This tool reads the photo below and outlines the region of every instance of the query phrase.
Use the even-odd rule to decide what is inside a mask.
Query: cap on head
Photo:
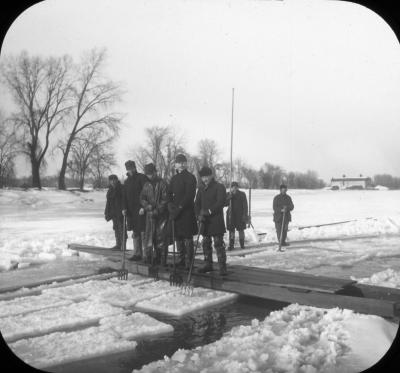
[[[281,184],[279,189],[282,190],[283,189],[287,190],[287,186],[285,184]]]
[[[111,180],[115,180],[118,181],[118,179],[117,175],[113,174],[111,174],[111,176],[110,174],[108,178],[111,182]]]
[[[150,175],[156,172],[156,169],[154,164],[153,163],[149,163],[144,166],[144,172],[146,175]]]
[[[129,160],[125,162],[125,166],[126,170],[129,170],[136,169],[136,165],[134,161],[130,160]]]
[[[183,154],[178,154],[175,158],[175,163],[182,163],[187,162],[187,159],[185,155]]]
[[[238,183],[235,181],[234,180],[231,184],[231,187],[239,187]]]
[[[212,175],[212,171],[211,168],[207,167],[208,166],[204,166],[200,169],[199,173],[200,177],[206,176],[210,176]]]

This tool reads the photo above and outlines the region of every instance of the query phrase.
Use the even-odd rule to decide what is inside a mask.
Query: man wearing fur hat
[[[166,265],[167,251],[168,250],[167,237],[168,209],[167,210],[168,196],[167,183],[157,175],[155,166],[152,162],[144,166],[144,172],[148,179],[143,188],[140,194],[140,202],[146,213],[146,222],[144,246],[144,258],[147,263]],[[154,248],[155,257],[152,257]]]
[[[197,182],[195,176],[187,170],[187,157],[183,154],[178,154],[175,159],[175,165],[176,173],[171,179],[169,187],[169,202],[168,206],[171,222],[171,232],[174,226],[174,235],[177,246],[179,259],[178,266],[188,269],[192,260],[194,248],[193,235],[197,234],[197,225],[194,210],[194,200],[196,192],[196,188]]]
[[[206,264],[197,272],[203,273],[213,271],[212,246],[212,239],[217,255],[220,275],[226,275],[226,259],[225,244],[223,238],[224,233],[226,232],[223,211],[226,201],[226,191],[225,186],[215,180],[212,175],[212,170],[208,167],[203,167],[199,173],[202,183],[197,192],[195,203],[195,209],[201,229],[200,233],[203,235],[203,250]]]
[[[245,193],[239,190],[239,186],[237,182],[233,181],[231,184],[231,190],[227,197],[227,201],[226,205],[229,206],[227,210],[226,215],[227,228],[229,232],[229,243],[228,250],[234,250],[235,230],[237,230],[239,234],[239,241],[241,249],[244,249],[244,230],[249,219],[248,216],[248,207],[247,198]]]
[[[108,177],[109,181],[109,188],[106,195],[106,204],[104,214],[107,222],[112,220],[113,224],[113,228],[115,235],[116,245],[110,249],[113,250],[121,250],[122,248],[123,223],[122,206],[123,189],[121,183],[116,175],[113,174]]]
[[[122,213],[127,216],[127,231],[133,231],[132,235],[134,251],[133,256],[129,260],[138,261],[142,259],[142,240],[144,237],[145,221],[144,210],[140,204],[140,194],[144,185],[148,178],[143,174],[137,172],[136,166],[134,161],[128,160],[125,164],[127,172],[127,178],[124,183],[123,204],[123,209]]]

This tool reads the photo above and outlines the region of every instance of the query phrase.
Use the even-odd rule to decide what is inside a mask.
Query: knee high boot
[[[229,243],[228,250],[230,251],[234,249],[235,233],[234,229],[233,231],[229,231]]]
[[[176,265],[179,267],[185,267],[185,262],[186,252],[185,243],[183,239],[180,239],[176,240],[176,246],[177,250],[178,260]]]
[[[225,244],[223,240],[223,236],[218,236],[214,237],[214,246],[216,250],[218,259],[219,269],[219,274],[223,276],[227,275],[226,262],[226,257]]]
[[[197,271],[200,273],[204,273],[212,271],[213,269],[212,251],[211,238],[210,236],[205,236],[202,243],[204,255],[205,264]]]
[[[185,269],[188,270],[189,270],[193,258],[194,252],[194,246],[193,239],[185,239],[184,241],[186,253],[185,264]]]
[[[245,236],[244,234],[244,230],[240,230],[239,233],[239,238],[240,248],[243,249],[244,249],[244,240]]]

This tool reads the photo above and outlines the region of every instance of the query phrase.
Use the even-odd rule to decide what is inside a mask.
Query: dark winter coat
[[[247,197],[245,193],[239,190],[235,193],[228,193],[227,198],[226,207],[232,205],[232,214],[230,211],[230,207],[228,207],[226,214],[226,218],[227,226],[228,230],[232,231],[235,229],[239,230],[243,230],[246,228],[246,224],[248,220],[248,208]],[[231,203],[229,199],[232,194]]]
[[[273,218],[274,222],[281,222],[283,217],[282,209],[285,205],[287,207],[287,211],[285,215],[285,220],[288,222],[292,221],[291,220],[291,215],[290,211],[294,210],[294,205],[290,196],[286,194],[285,195],[279,194],[274,197],[273,202],[273,209],[274,213]]]
[[[127,220],[128,230],[135,230],[136,232],[140,232],[144,231],[145,223],[145,219],[144,215],[140,216],[139,211],[141,207],[140,200],[140,194],[142,190],[144,185],[149,179],[143,174],[135,172],[131,177],[128,173],[127,178],[124,183],[123,204],[123,208],[127,210]]]
[[[196,193],[196,188],[197,182],[195,176],[186,170],[184,170],[176,174],[171,178],[169,189],[169,210],[171,219],[174,219],[175,231],[175,236],[181,238],[190,238],[198,232],[197,225],[194,209],[194,201]]]
[[[153,243],[153,233],[156,237],[157,243],[159,245],[161,241],[165,242],[167,234],[168,212],[167,206],[168,200],[168,190],[167,183],[161,178],[157,177],[156,179],[146,182],[140,194],[140,202],[146,213],[146,217],[145,240],[144,247],[152,247]]]
[[[122,205],[123,191],[123,187],[119,181],[118,181],[115,188],[111,186],[109,188],[106,195],[106,204],[104,213],[106,221],[110,221],[114,218],[122,218]]]
[[[196,196],[195,205],[195,212],[198,217],[203,209],[210,215],[206,216],[203,224],[203,228],[201,233],[205,236],[212,236],[223,235],[226,231],[223,213],[223,209],[226,203],[226,187],[212,179],[208,186],[202,185],[199,188]]]

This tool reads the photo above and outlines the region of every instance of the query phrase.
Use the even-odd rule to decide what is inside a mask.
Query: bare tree
[[[63,155],[58,184],[59,189],[65,189],[65,175],[67,168],[69,155],[75,141],[80,138],[84,137],[82,133],[90,131],[94,128],[102,128],[103,131],[108,132],[109,137],[113,137],[118,131],[122,117],[120,113],[111,112],[110,108],[121,99],[122,92],[118,84],[104,77],[102,71],[105,61],[106,54],[105,50],[99,51],[94,49],[82,57],[81,63],[75,66],[75,72],[76,78],[72,85],[72,93],[71,97],[73,108],[70,119],[66,128],[68,134],[66,141],[59,145]]]
[[[68,167],[72,177],[73,178],[78,180],[80,190],[83,190],[86,176],[90,173],[97,175],[100,170],[100,178],[103,174],[104,166],[109,167],[111,166],[110,159],[112,163],[113,158],[110,158],[111,152],[107,148],[109,149],[112,139],[108,138],[102,130],[98,128],[92,128],[91,130],[83,132],[75,140],[71,148],[71,159],[68,163]],[[105,160],[98,159],[99,155],[105,155]]]
[[[19,56],[6,58],[2,66],[2,76],[14,99],[17,109],[12,118],[15,125],[22,130],[21,142],[23,151],[30,159],[32,174],[32,186],[41,188],[40,169],[43,164],[46,153],[49,148],[51,135],[60,124],[70,109],[68,98],[69,91],[68,74],[71,62],[69,57],[53,58],[30,57],[26,52],[22,52]]]
[[[11,123],[5,118],[4,114],[0,110],[0,189],[8,185],[11,177],[14,176],[14,160],[18,152],[18,144],[16,135],[13,127]]]
[[[215,140],[209,139],[201,139],[198,145],[199,151],[199,157],[204,166],[208,166],[212,168],[217,164],[220,153],[218,146]]]
[[[111,171],[111,167],[116,165],[115,156],[113,152],[111,147],[111,143],[113,139],[109,139],[100,146],[95,147],[93,154],[91,158],[91,165],[90,172],[93,177],[94,181],[94,187],[97,188],[105,187],[106,186],[104,182],[106,173]]]
[[[146,139],[145,145],[134,148],[132,154],[139,167],[143,169],[145,164],[151,162],[156,166],[159,175],[164,178],[169,179],[172,177],[174,171],[173,167],[175,156],[179,153],[184,153],[184,136],[175,129],[169,126],[155,126],[145,129]]]

